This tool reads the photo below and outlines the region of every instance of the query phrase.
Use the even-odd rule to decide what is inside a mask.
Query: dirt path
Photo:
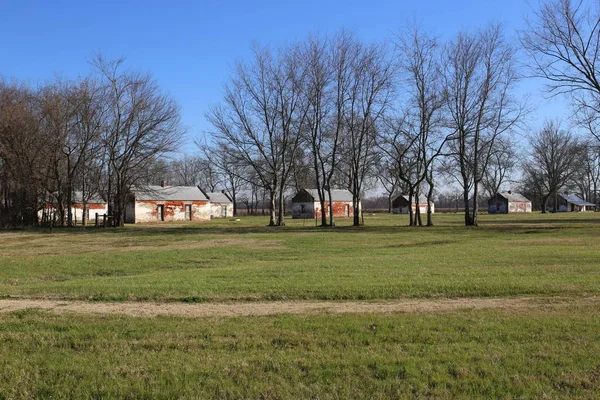
[[[0,299],[0,313],[4,313],[27,309],[38,309],[61,313],[83,313],[122,314],[139,317],[150,317],[162,315],[193,317],[213,317],[260,316],[278,314],[394,313],[409,312],[431,312],[464,309],[511,309],[509,310],[554,308],[575,305],[600,306],[600,297],[573,298],[541,297],[515,297],[511,298],[467,298],[436,300],[405,300],[378,302],[336,301],[292,301],[229,303],[206,303],[200,304],[133,302],[94,302],[35,299]]]

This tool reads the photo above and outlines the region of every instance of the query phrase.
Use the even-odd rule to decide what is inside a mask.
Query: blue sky
[[[389,40],[408,21],[416,21],[442,38],[450,38],[460,29],[474,29],[490,22],[502,22],[508,35],[516,39],[516,30],[523,27],[525,16],[531,13],[531,7],[523,0],[497,0],[343,1],[237,1],[119,1],[54,1],[0,0],[0,77],[21,79],[35,86],[56,76],[71,77],[88,74],[90,68],[86,61],[97,51],[110,58],[125,56],[127,68],[151,72],[165,90],[172,94],[181,105],[183,122],[189,129],[186,152],[194,152],[193,140],[209,129],[204,115],[209,106],[219,101],[235,60],[248,56],[252,42],[274,46],[304,39],[310,32],[328,34],[343,28],[353,30],[360,37],[368,41]],[[519,94],[531,93],[530,105],[537,108],[529,117],[532,127],[538,127],[544,118],[565,117],[568,113],[566,102],[561,99],[545,100],[541,92],[541,82],[527,81],[520,86]]]

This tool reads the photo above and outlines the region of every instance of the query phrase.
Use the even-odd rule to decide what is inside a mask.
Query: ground
[[[211,398],[377,398],[406,397],[595,398],[600,396],[600,273],[599,258],[600,213],[546,215],[536,214],[482,216],[480,228],[463,228],[460,214],[435,215],[435,228],[406,228],[407,215],[365,214],[365,227],[353,228],[343,219],[335,229],[315,228],[314,221],[290,220],[285,228],[266,227],[266,218],[255,217],[199,223],[131,226],[121,229],[0,232],[0,344],[0,398]]]

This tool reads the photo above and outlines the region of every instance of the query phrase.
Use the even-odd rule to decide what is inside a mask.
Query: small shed
[[[592,210],[596,208],[596,204],[588,202],[584,200],[578,196],[573,194],[558,194],[558,212],[580,212]]]
[[[519,193],[507,192],[497,193],[488,200],[488,214],[529,213],[532,211],[532,205],[531,201]]]
[[[301,189],[292,199],[292,218],[301,219],[321,218],[321,206],[317,189]],[[354,213],[353,198],[352,193],[348,190],[341,190],[337,189],[331,191],[331,203],[333,207],[333,217],[351,217]],[[329,216],[330,203],[329,194],[325,190],[325,201],[326,215]],[[359,202],[359,209],[361,208]]]
[[[210,206],[211,210],[210,217],[213,218],[225,218],[233,216],[233,201],[225,191],[220,192],[204,192],[210,202]]]
[[[125,214],[125,223],[132,223],[155,222],[170,221],[204,221],[210,219],[211,209],[209,200],[205,194],[196,186],[148,186],[143,188],[136,188],[131,192],[129,196]]]
[[[402,194],[393,199],[392,204],[392,214],[409,214],[409,207],[410,203],[409,199],[409,195]],[[423,196],[419,196],[418,200],[419,206],[419,210],[420,214],[427,214],[427,199]],[[414,214],[416,211],[416,203],[415,198],[413,198],[412,209]],[[435,212],[435,206],[434,202],[430,202],[432,214]]]

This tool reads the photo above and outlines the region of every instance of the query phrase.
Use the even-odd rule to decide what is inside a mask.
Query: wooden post
[[[107,224],[107,214],[103,214],[103,228],[106,228]]]
[[[99,214],[97,213],[95,213],[95,226],[98,227],[99,225]]]

